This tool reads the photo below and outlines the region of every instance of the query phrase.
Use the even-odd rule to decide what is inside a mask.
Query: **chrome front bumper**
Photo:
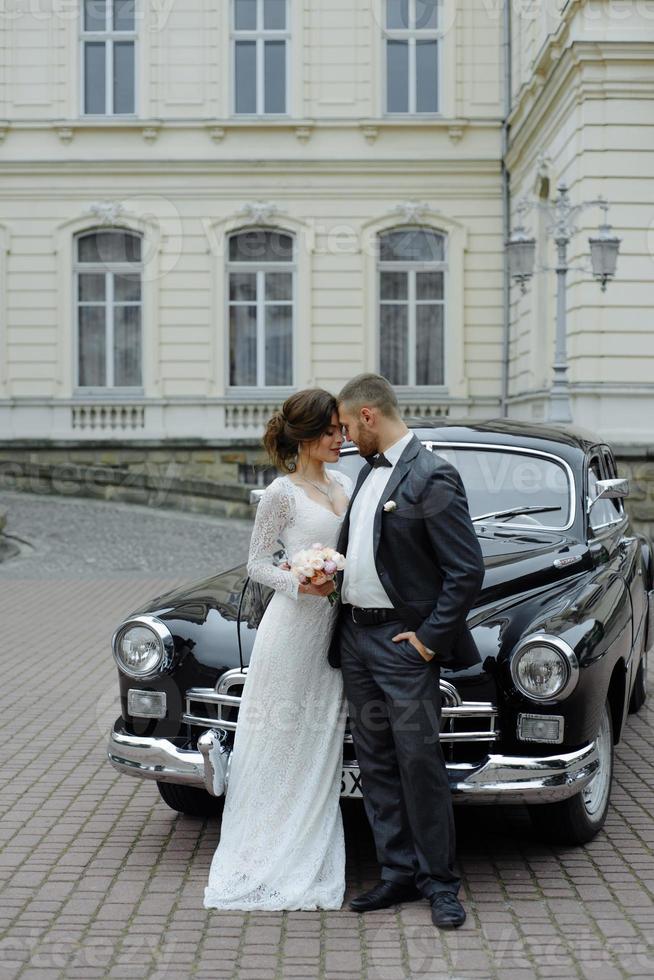
[[[451,792],[456,803],[476,804],[553,802],[575,795],[590,782],[599,764],[596,746],[593,742],[583,748],[570,752],[538,757],[488,754],[477,764],[447,764]],[[180,749],[168,739],[136,736],[115,729],[110,732],[107,750],[108,760],[120,772],[139,777],[204,789],[213,795],[204,754],[199,751]],[[361,791],[357,790],[359,771],[357,764],[345,764],[344,769],[344,787],[354,786],[355,790],[342,792],[343,798],[361,798]]]

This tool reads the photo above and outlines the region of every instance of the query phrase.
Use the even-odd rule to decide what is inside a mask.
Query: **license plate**
[[[341,797],[354,798],[362,798],[361,778],[359,768],[342,768],[341,793]]]

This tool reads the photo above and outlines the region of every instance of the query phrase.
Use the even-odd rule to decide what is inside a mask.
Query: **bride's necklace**
[[[319,492],[325,496],[332,504],[333,500],[331,489],[332,480],[328,480],[328,488],[326,490],[314,482],[305,477],[301,476],[300,479],[304,482],[315,488]]]

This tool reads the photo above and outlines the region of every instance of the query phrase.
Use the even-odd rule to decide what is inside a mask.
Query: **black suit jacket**
[[[466,621],[466,616],[477,597],[483,581],[484,567],[480,546],[471,520],[464,486],[456,468],[437,454],[429,452],[414,434],[395,466],[376,508],[373,529],[373,545],[376,569],[383,587],[407,626],[425,646],[433,650],[438,661],[452,668],[470,666],[480,662],[480,656]],[[346,555],[352,505],[371,467],[367,464],[361,471],[342,525],[337,548]],[[340,667],[339,629],[336,629],[328,656],[329,664]],[[384,512],[384,504],[391,500],[397,505],[395,509]]]

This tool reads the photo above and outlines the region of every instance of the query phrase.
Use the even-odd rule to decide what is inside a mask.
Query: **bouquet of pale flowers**
[[[292,558],[290,564],[290,571],[298,580],[302,584],[311,584],[318,586],[333,580],[337,572],[343,570],[345,566],[345,557],[334,549],[330,547],[326,547],[319,543],[314,543],[310,548],[299,551]],[[339,591],[335,589],[327,597],[332,605],[340,598]]]

